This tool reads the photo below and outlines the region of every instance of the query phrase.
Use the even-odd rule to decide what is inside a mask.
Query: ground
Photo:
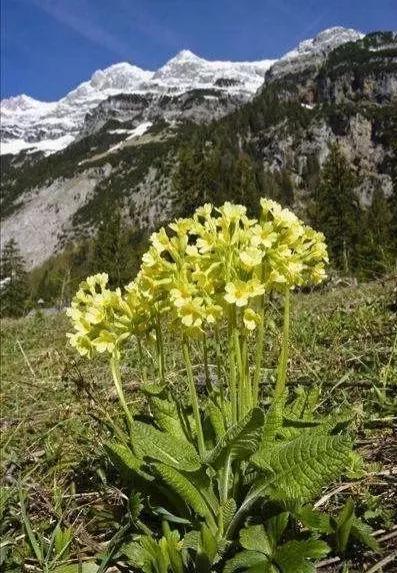
[[[117,418],[120,414],[106,360],[90,361],[79,359],[67,343],[68,320],[63,311],[51,314],[37,313],[19,320],[3,320],[1,327],[2,384],[1,391],[1,460],[2,484],[0,502],[0,566],[6,571],[21,571],[37,571],[34,544],[29,533],[31,528],[39,542],[38,551],[47,552],[57,525],[73,539],[61,559],[79,559],[89,564],[91,556],[103,553],[125,514],[125,498],[102,447],[107,436],[106,417]],[[397,299],[396,276],[361,285],[334,283],[314,292],[295,294],[293,303],[292,347],[289,364],[289,387],[315,385],[321,389],[320,408],[326,411],[331,407],[348,408],[353,412],[357,435],[357,446],[366,463],[323,495],[321,505],[330,509],[339,506],[350,496],[356,500],[358,511],[374,529],[382,545],[382,555],[376,555],[361,547],[352,547],[347,557],[351,572],[397,571],[392,559],[397,538],[395,490],[397,447],[395,438],[397,366]],[[131,353],[123,372],[131,408],[139,408],[139,399],[135,391],[138,380],[135,354]],[[272,377],[277,348],[268,346],[264,383]],[[341,571],[339,559],[331,556],[317,567],[320,573]],[[177,387],[184,382],[178,371],[179,355],[169,353],[174,374],[169,381]],[[278,315],[276,300],[272,312],[277,323]],[[57,565],[48,557],[49,566]]]

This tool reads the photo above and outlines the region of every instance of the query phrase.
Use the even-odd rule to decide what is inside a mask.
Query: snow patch
[[[41,150],[46,155],[50,155],[59,151],[60,151],[72,143],[75,138],[73,135],[65,135],[55,139],[51,139],[39,141],[34,143],[16,139],[8,142],[0,142],[1,155],[12,154],[16,154],[26,149],[28,153],[33,153]]]
[[[117,150],[123,146],[126,142],[137,137],[141,136],[152,126],[152,122],[148,121],[149,122],[144,122],[140,124],[132,130],[112,130],[115,131],[129,133],[129,136],[114,146],[109,149],[108,152],[113,152]]]

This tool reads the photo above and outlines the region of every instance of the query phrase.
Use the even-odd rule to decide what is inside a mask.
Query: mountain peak
[[[180,51],[169,61],[179,61],[177,62],[186,61],[190,61],[201,60],[201,58],[188,49],[184,49]]]
[[[127,62],[121,62],[112,65],[106,68],[95,71],[90,80],[91,86],[101,90],[108,89],[123,89],[139,82],[150,80],[154,72],[144,70],[134,65]]]
[[[271,69],[269,73],[271,77],[279,76],[290,73],[298,72],[305,68],[313,66],[319,65],[330,52],[339,46],[348,42],[356,41],[360,39],[364,36],[361,32],[353,29],[336,26],[324,30],[320,32],[312,38],[301,41],[296,48],[288,52],[277,61]]]

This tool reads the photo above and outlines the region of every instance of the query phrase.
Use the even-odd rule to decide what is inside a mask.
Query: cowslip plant
[[[84,356],[91,357],[97,352],[108,353],[112,376],[125,417],[127,432],[105,446],[132,489],[139,492],[144,503],[135,536],[125,551],[132,564],[143,572],[221,571],[264,571],[264,562],[270,571],[301,573],[314,570],[311,560],[325,554],[328,547],[308,534],[293,539],[287,522],[277,538],[268,533],[269,521],[309,503],[327,485],[341,475],[349,463],[352,447],[344,416],[315,417],[316,391],[300,392],[290,401],[286,387],[291,291],[297,287],[319,283],[324,279],[327,253],[323,235],[302,223],[292,212],[267,199],[262,199],[260,219],[249,219],[243,206],[227,203],[215,210],[209,203],[196,210],[192,218],[177,220],[153,235],[136,279],[122,290],[109,290],[106,274],[92,276],[82,283],[68,311],[74,325],[74,333],[69,335],[71,344]],[[270,299],[276,291],[283,302],[283,324],[275,386],[270,393],[268,408],[261,407],[261,392],[263,353]],[[148,405],[144,416],[132,416],[124,393],[120,365],[130,346],[136,349],[141,367],[141,389]],[[168,382],[166,349],[177,340],[182,353],[188,393],[179,397]],[[206,380],[205,392],[200,397],[194,375],[198,365]],[[194,365],[192,356],[202,355],[202,362]],[[251,519],[262,519],[263,524],[251,525]],[[152,370],[147,368],[147,355],[152,359]],[[216,375],[211,371],[210,362],[216,363]]]

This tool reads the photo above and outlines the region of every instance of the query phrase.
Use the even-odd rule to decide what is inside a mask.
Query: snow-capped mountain
[[[314,67],[322,63],[327,54],[329,53],[340,45],[350,42],[354,42],[360,39],[364,36],[361,32],[355,30],[342,27],[332,27],[321,32],[313,38],[300,42],[296,49],[288,52],[273,65],[270,71],[269,75],[273,78],[291,73],[298,73],[304,69],[310,67]]]
[[[155,72],[144,70],[129,63],[119,63],[95,72],[89,81],[84,82],[57,102],[41,102],[24,94],[1,101],[1,154],[16,154],[23,150],[53,153],[67,147],[80,133],[87,117],[91,117],[102,102],[121,94],[145,95],[150,102],[162,96],[180,95],[193,90],[213,90],[211,98],[223,98],[215,116],[229,112],[233,107],[251,98],[263,83],[266,77],[278,76],[319,62],[330,51],[342,43],[356,40],[362,36],[358,31],[342,28],[332,28],[322,32],[312,39],[304,41],[294,50],[277,61],[268,59],[255,62],[208,61],[197,56],[188,50],[183,50]],[[229,97],[228,105],[225,105],[225,96]],[[214,109],[214,103],[209,111]]]
[[[272,60],[251,63],[239,62],[209,62],[184,49],[156,72],[146,71],[128,63],[120,63],[95,72],[89,81],[84,82],[57,102],[42,102],[24,95],[9,98],[1,101],[1,154],[16,153],[24,149],[40,150],[49,153],[57,151],[67,146],[76,137],[83,125],[85,116],[94,110],[102,101],[119,94],[180,94],[193,89],[201,89],[216,88],[220,93],[229,92],[247,100],[263,82],[266,70],[273,64]]]
[[[70,246],[95,235],[107,201],[118,201],[126,226],[144,235],[170,219],[190,213],[194,205],[221,198],[247,202],[255,194],[273,193],[275,199],[286,195],[303,214],[331,145],[338,144],[358,176],[357,196],[364,207],[370,205],[375,188],[389,198],[395,189],[396,157],[395,149],[397,85],[397,32],[375,32],[362,38],[359,32],[335,28],[305,42],[276,62],[266,72],[267,62],[247,63],[208,62],[184,50],[156,72],[146,72],[128,64],[119,64],[98,72],[58,102],[39,102],[25,95],[3,101],[2,134],[8,147],[42,149],[45,155],[24,153],[2,157],[1,243],[15,238],[29,268],[33,268]],[[246,183],[248,191],[247,199],[240,193]]]
[[[185,91],[196,88],[224,87],[242,92],[254,93],[263,82],[267,71],[275,60],[266,60],[255,62],[208,61],[197,56],[188,50],[183,50],[153,74],[153,83],[158,83],[159,87],[172,87],[179,91]]]

